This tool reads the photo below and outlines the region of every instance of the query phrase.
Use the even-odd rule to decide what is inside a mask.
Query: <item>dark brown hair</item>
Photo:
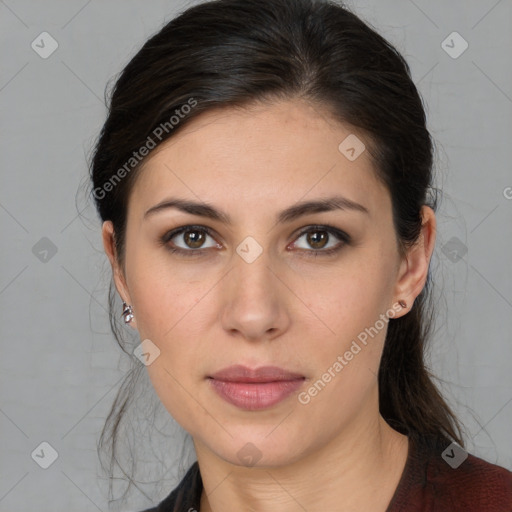
[[[407,63],[397,50],[366,23],[340,4],[326,0],[218,0],[193,6],[167,24],[145,43],[120,74],[111,94],[108,115],[94,150],[91,167],[93,193],[100,218],[113,221],[117,253],[122,263],[128,198],[141,164],[129,159],[151,139],[157,146],[172,136],[203,112],[219,107],[243,107],[259,102],[294,99],[303,99],[329,113],[333,119],[351,126],[364,136],[378,176],[390,192],[394,225],[401,255],[418,240],[422,223],[420,213],[422,204],[437,208],[437,190],[433,186],[433,142],[427,129],[424,108]],[[434,313],[430,269],[426,284],[407,315],[390,320],[378,377],[381,414],[393,428],[413,438],[447,436],[463,445],[459,423],[438,391],[424,362],[426,343],[431,333]],[[119,391],[101,436],[99,450],[111,446],[111,467],[116,460],[116,442],[121,419],[132,397],[134,369]],[[124,347],[116,319],[111,314],[111,324],[119,344]],[[111,283],[110,306],[114,305],[115,290]],[[179,116],[179,123],[169,122],[172,116]]]

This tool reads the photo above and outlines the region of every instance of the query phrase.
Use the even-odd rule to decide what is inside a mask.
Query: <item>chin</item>
[[[234,439],[230,439],[223,447],[210,445],[216,453],[218,457],[233,465],[250,468],[268,468],[284,466],[294,463],[304,455],[304,452],[288,431],[283,430],[283,436],[267,434],[273,430],[266,428],[265,434],[255,433],[244,433],[244,435],[234,436]],[[301,432],[301,442],[304,443],[304,436]]]

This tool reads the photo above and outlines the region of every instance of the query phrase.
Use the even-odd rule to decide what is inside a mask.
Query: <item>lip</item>
[[[234,365],[223,369],[208,377],[218,380],[230,382],[260,383],[280,381],[287,381],[299,379],[304,379],[303,375],[285,370],[285,369],[275,366],[263,366],[256,369],[251,369],[242,365]]]
[[[251,369],[241,365],[235,365],[224,369],[208,377],[210,384],[220,397],[229,403],[245,410],[259,410],[269,408],[285,399],[302,385],[305,379],[303,375],[274,366],[266,366],[255,369]]]

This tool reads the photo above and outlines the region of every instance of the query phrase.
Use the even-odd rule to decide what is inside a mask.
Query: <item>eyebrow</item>
[[[279,213],[276,218],[276,223],[283,223],[290,222],[304,215],[339,210],[349,210],[363,213],[368,215],[369,211],[366,207],[345,197],[337,195],[331,197],[297,203]],[[208,204],[175,198],[168,198],[148,209],[144,215],[144,219],[153,214],[172,208],[177,209],[185,213],[203,217],[218,221],[228,225],[232,224],[231,218],[224,212]]]

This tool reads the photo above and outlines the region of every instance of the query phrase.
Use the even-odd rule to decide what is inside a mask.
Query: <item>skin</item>
[[[408,452],[408,439],[388,426],[379,413],[377,374],[387,328],[387,323],[308,404],[299,403],[298,392],[264,411],[245,411],[226,402],[213,391],[205,377],[234,363],[254,367],[272,364],[306,376],[301,392],[316,382],[360,334],[401,299],[408,307],[396,309],[395,319],[407,313],[424,286],[435,241],[436,215],[427,205],[422,208],[423,226],[419,241],[402,259],[398,251],[389,192],[376,178],[368,150],[350,162],[337,147],[354,130],[331,120],[321,109],[300,99],[255,105],[247,109],[221,109],[205,112],[148,156],[129,198],[124,265],[120,265],[113,244],[111,221],[103,224],[103,244],[111,263],[118,292],[133,308],[135,317],[130,325],[139,331],[141,340],[150,339],[161,353],[147,368],[154,388],[168,411],[193,438],[204,486],[200,512],[234,510],[266,512],[386,510],[401,477]],[[275,217],[280,211],[300,201],[332,196],[336,192],[367,207],[369,215],[348,209],[309,214],[288,223],[276,224]],[[144,218],[145,211],[169,197],[203,201],[220,209],[232,218],[232,225],[167,208]],[[199,250],[183,233],[164,245],[158,241],[169,230],[188,225],[210,226],[215,236],[205,234],[203,255],[190,258],[169,252],[173,243],[187,251]],[[349,234],[353,241],[344,245],[334,234],[318,245],[300,231],[314,224],[333,226]],[[248,235],[254,238],[264,251],[249,264],[235,250]],[[260,458],[256,463],[244,461],[236,454],[249,442]],[[308,257],[308,252],[341,245],[339,253]]]

